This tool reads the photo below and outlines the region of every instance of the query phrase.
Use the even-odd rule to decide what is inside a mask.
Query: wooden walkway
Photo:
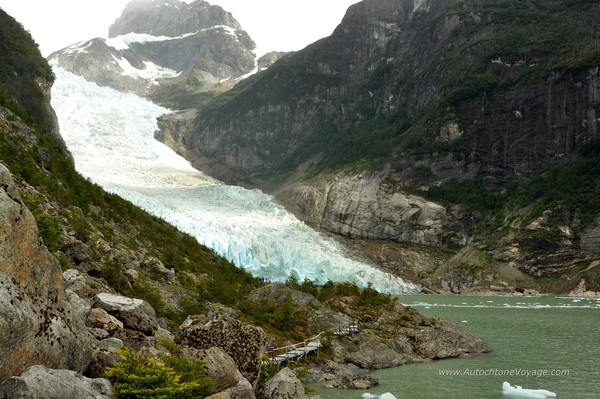
[[[358,322],[354,322],[344,327],[338,327],[338,329],[332,331],[334,335],[339,336],[345,336],[352,335],[360,333],[361,330],[360,325]]]
[[[322,346],[320,339],[322,333],[319,334],[302,342],[281,347],[268,352],[271,361],[279,366],[283,363],[292,361],[296,361],[306,356],[310,353],[315,352]]]
[[[323,331],[315,336],[298,343],[292,344],[269,351],[267,354],[271,362],[277,364],[277,366],[287,362],[294,362],[305,357],[309,354],[318,351],[322,346],[321,337],[324,333]],[[344,327],[337,327],[339,328],[331,331],[335,336],[343,336],[356,334],[360,333],[360,326],[358,322],[356,322]]]

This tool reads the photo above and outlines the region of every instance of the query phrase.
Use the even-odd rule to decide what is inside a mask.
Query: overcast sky
[[[319,39],[330,35],[343,17],[347,8],[360,0],[207,0],[211,4],[219,5],[231,13],[256,42],[258,55],[273,50],[289,51],[298,50]],[[22,24],[32,35],[44,56],[77,42],[97,37],[107,37],[108,28],[120,14],[129,0],[0,0],[0,7]],[[189,3],[193,0],[184,0]]]

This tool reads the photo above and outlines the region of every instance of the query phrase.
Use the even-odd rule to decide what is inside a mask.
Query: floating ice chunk
[[[510,397],[520,398],[541,399],[552,398],[557,397],[555,393],[547,390],[541,389],[525,389],[518,385],[513,386],[505,381],[502,385],[502,393]]]
[[[362,396],[363,399],[396,399],[396,397],[392,394],[388,392],[385,393],[381,395],[377,395],[369,393],[364,393]]]

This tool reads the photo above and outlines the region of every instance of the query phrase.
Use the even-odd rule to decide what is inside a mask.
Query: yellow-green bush
[[[210,392],[210,388],[207,389],[206,379],[204,375],[194,376],[199,381],[182,381],[181,375],[173,368],[165,364],[157,362],[153,359],[143,357],[128,349],[124,349],[119,352],[123,360],[106,369],[105,376],[112,380],[114,384],[112,395],[118,399],[189,399],[206,397]]]

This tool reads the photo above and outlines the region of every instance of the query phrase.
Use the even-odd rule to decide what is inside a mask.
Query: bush
[[[112,394],[115,398],[132,399],[144,399],[148,398],[167,399],[175,399],[198,398],[204,397],[208,393],[205,386],[195,381],[181,381],[181,375],[177,373],[175,369],[165,364],[158,363],[154,360],[143,357],[128,349],[118,351],[124,360],[106,369],[105,375],[115,384]]]

